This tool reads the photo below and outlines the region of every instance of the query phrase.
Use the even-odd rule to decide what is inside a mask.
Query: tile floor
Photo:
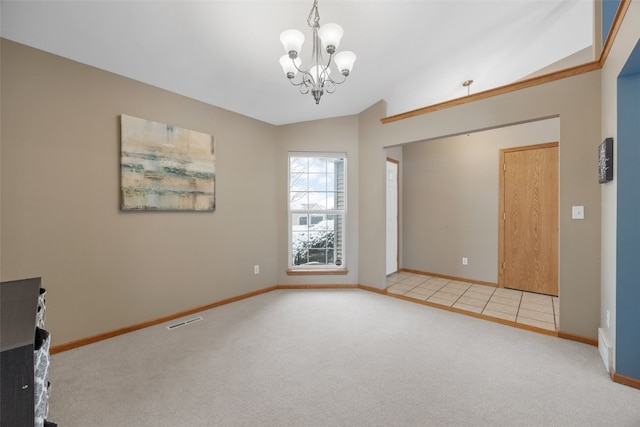
[[[557,332],[559,328],[559,310],[558,297],[463,282],[401,271],[387,276],[387,293],[394,294],[455,308],[488,316]]]

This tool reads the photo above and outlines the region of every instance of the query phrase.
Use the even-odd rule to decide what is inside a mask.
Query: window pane
[[[306,225],[307,226],[309,222],[308,215],[306,214],[293,214],[292,217],[292,226],[294,231],[298,230],[299,226],[305,226],[303,229],[306,230]]]
[[[327,191],[327,180],[328,178],[326,174],[310,173],[308,176],[308,187],[309,191]]]
[[[308,263],[308,253],[305,251],[299,251],[294,253],[292,261],[293,266],[294,265],[304,265]]]
[[[304,232],[292,232],[292,264],[297,265],[306,264],[308,261],[308,248],[309,244],[308,237],[308,233]]]
[[[309,187],[308,178],[308,173],[292,173],[290,176],[290,191],[307,191]]]
[[[331,192],[327,192],[329,193],[326,193],[326,205],[327,209],[336,209],[336,204],[335,193]]]
[[[309,202],[308,197],[309,193],[305,192],[290,192],[290,209],[295,210],[300,210],[305,209],[305,210],[309,208]]]
[[[320,250],[316,249],[310,249],[309,251],[309,255],[308,262],[311,264],[321,264],[326,265],[327,263],[327,259],[326,252],[324,249]]]
[[[312,157],[307,160],[309,160],[309,164],[308,169],[310,173],[326,173],[327,169],[327,158],[322,158]]]
[[[308,160],[310,160],[306,157],[290,157],[290,173],[306,173],[308,169]]]
[[[334,264],[335,262],[335,258],[334,254],[335,254],[334,250],[329,249],[329,250],[326,251],[327,259],[327,264]]]
[[[336,178],[334,174],[328,174],[326,177],[326,189],[329,191],[333,191],[337,190],[336,185]]]
[[[328,160],[327,168],[327,172],[332,174],[337,172],[342,173],[343,173],[344,169],[344,159],[340,158],[332,158]]]
[[[292,239],[292,265],[341,265],[340,255],[342,243],[341,232],[341,215],[327,215],[324,217],[316,215],[310,215],[308,219],[305,215],[294,214],[292,217],[292,224],[298,224],[293,226]],[[306,220],[311,221],[311,225],[299,224]]]
[[[311,192],[308,194],[309,198],[308,205],[308,209],[315,210],[320,210],[329,209],[327,199],[327,194],[324,192]]]
[[[304,248],[307,248],[309,244],[309,234],[307,230],[307,226],[299,226],[300,231],[294,231],[292,234],[292,240],[294,245]]]
[[[309,248],[325,248],[327,245],[327,240],[333,240],[332,233],[325,231],[318,230],[314,230],[309,232]]]

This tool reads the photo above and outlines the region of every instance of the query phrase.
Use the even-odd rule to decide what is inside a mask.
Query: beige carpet
[[[49,419],[65,427],[128,426],[588,426],[640,426],[640,391],[611,382],[595,347],[550,337],[361,290],[278,290],[201,313],[205,320],[170,331],[163,324],[53,356],[50,372],[52,387]]]

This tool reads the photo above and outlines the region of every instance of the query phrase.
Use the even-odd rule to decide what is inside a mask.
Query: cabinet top
[[[4,351],[34,343],[38,299],[41,285],[41,278],[27,279],[3,282],[0,283],[0,351]]]

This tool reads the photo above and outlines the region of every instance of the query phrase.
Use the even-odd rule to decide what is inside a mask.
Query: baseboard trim
[[[383,288],[383,289],[373,287],[369,286],[361,285],[356,286],[360,289],[384,295],[388,295],[387,290]]]
[[[359,286],[356,284],[289,284],[285,285],[276,285],[275,289],[291,290],[294,289],[353,289]]]
[[[387,290],[384,288],[377,288],[369,286],[357,284],[296,284],[292,285],[276,285],[275,288],[278,289],[360,289],[384,295],[387,295]]]
[[[469,283],[478,284],[495,287],[500,286],[496,283],[483,281],[466,278],[435,273],[405,268],[401,268],[400,271],[402,271],[416,274],[425,275],[452,280]]]
[[[614,371],[611,374],[612,380],[617,383],[628,386],[633,388],[640,389],[640,379],[634,378],[619,374]]]
[[[275,290],[278,286],[272,286],[255,291],[243,294],[237,296],[194,308],[175,313],[169,315],[106,332],[73,341],[59,345],[51,346],[50,350],[50,354],[56,354],[97,342],[162,323],[227,304],[255,296]]]
[[[590,338],[572,334],[559,331],[558,333],[558,337],[564,339],[580,342],[586,344],[587,344],[598,347],[598,342],[597,338]]]

